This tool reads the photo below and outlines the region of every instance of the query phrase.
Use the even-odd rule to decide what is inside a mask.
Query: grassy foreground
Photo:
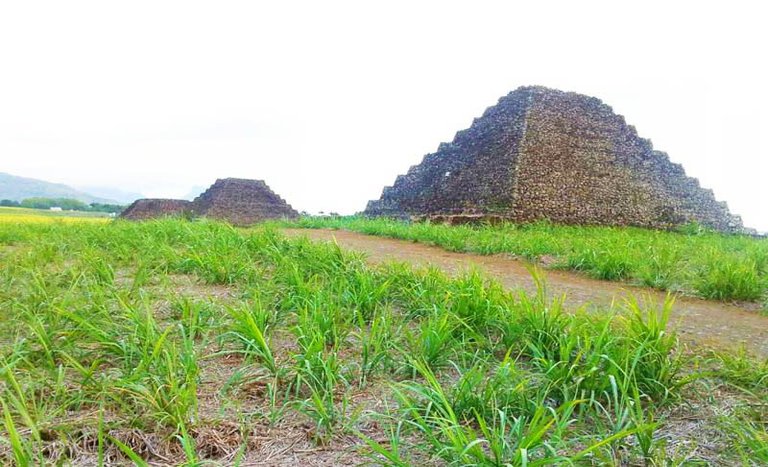
[[[415,241],[439,246],[454,251],[478,253],[483,255],[505,253],[519,256],[532,261],[548,260],[550,267],[584,272],[593,277],[606,280],[628,280],[637,284],[677,292],[694,294],[707,299],[757,301],[768,300],[768,239],[758,239],[746,236],[724,235],[699,229],[693,226],[682,232],[665,232],[638,228],[567,226],[539,223],[524,225],[509,224],[498,226],[452,226],[423,223],[407,223],[385,219],[309,217],[288,224],[296,227],[345,229],[367,234]]]
[[[242,231],[218,223],[168,220],[144,223],[0,224],[0,463],[17,465],[147,463],[177,465],[234,465],[258,461],[270,464],[370,462],[387,465],[632,465],[761,464],[768,462],[768,362],[758,362],[740,354],[690,354],[665,327],[671,301],[645,311],[633,303],[600,314],[564,313],[558,300],[510,292],[474,273],[452,279],[435,270],[417,270],[398,264],[370,268],[360,255],[303,239],[287,239],[268,227]]]

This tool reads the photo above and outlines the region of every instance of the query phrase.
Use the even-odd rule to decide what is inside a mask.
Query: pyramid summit
[[[742,229],[741,218],[731,215],[726,205],[716,200],[711,190],[701,188],[697,180],[687,176],[681,165],[671,162],[667,154],[653,149],[651,142],[638,136],[636,130],[598,98],[535,86],[520,88],[503,97],[465,130],[459,131],[452,142],[440,144],[437,152],[425,156],[422,162],[397,178],[393,186],[385,188],[380,199],[368,203],[365,215],[421,219],[459,223],[477,220],[527,222],[544,219],[565,224],[630,225],[655,228],[666,228],[694,221],[721,231],[738,231]]]
[[[138,199],[121,214],[122,219],[138,220],[168,216],[189,215],[196,215],[225,221],[235,225],[249,225],[266,219],[298,217],[298,213],[280,197],[271,190],[263,180],[254,180],[233,178],[217,179],[215,183],[193,201],[166,199]]]

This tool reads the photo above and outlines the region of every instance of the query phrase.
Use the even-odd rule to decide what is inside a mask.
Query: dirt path
[[[401,261],[421,266],[434,265],[452,274],[475,267],[510,288],[521,288],[531,291],[535,288],[525,262],[500,255],[487,256],[449,252],[440,248],[412,242],[365,235],[347,231],[284,229],[284,233],[291,236],[307,236],[312,240],[331,241],[335,238],[340,246],[366,253],[370,262]],[[768,357],[768,317],[760,315],[747,307],[687,297],[677,297],[672,321],[677,325],[679,332],[689,345],[704,345],[730,348],[743,344],[753,353]],[[546,270],[548,290],[552,295],[567,295],[566,303],[572,308],[584,305],[608,306],[614,301],[620,302],[629,294],[639,297],[645,296],[662,303],[666,294],[656,290],[612,282],[596,280],[571,272]]]

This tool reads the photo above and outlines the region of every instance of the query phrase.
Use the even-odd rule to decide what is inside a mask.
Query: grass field
[[[635,228],[573,226],[562,226],[543,223],[524,225],[480,226],[451,226],[354,217],[334,218],[303,218],[291,224],[296,227],[345,229],[367,234],[415,241],[439,246],[452,251],[470,252],[487,255],[501,253],[515,255],[534,262],[543,260],[549,267],[583,272],[597,279],[628,281],[635,284],[695,295],[710,299],[755,301],[768,300],[768,239],[759,239],[746,236],[725,235],[705,231],[692,226],[680,232],[667,232]]]
[[[95,212],[71,211],[61,211],[59,212],[47,210],[10,207],[0,207],[0,223],[18,223],[22,224],[35,223],[46,223],[61,222],[65,223],[80,222],[107,222],[111,220],[107,213]]]
[[[271,228],[240,230],[216,223],[167,220],[143,223],[0,223],[0,459],[4,465],[103,464],[236,465],[260,461],[272,465],[364,463],[391,465],[631,465],[760,464],[768,463],[768,364],[738,353],[689,352],[665,326],[671,302],[643,310],[631,302],[603,313],[564,313],[559,300],[510,292],[474,273],[452,279],[435,270],[416,270],[401,264],[369,267],[361,256],[332,245],[285,238]]]

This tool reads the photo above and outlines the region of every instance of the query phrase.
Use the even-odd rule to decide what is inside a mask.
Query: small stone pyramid
[[[681,165],[671,162],[666,153],[654,150],[650,141],[637,136],[637,131],[598,98],[540,87],[522,87],[501,98],[467,129],[457,133],[452,142],[440,144],[437,152],[427,155],[419,165],[411,167],[407,174],[398,176],[393,186],[385,188],[380,199],[368,203],[365,215],[382,216],[460,223],[482,220],[524,222],[546,219],[556,223],[573,224],[632,225],[655,228],[667,228],[693,221],[721,231],[742,231],[741,219],[731,214],[725,203],[717,202],[711,190],[700,188],[697,179],[687,177]]]
[[[264,181],[232,178],[219,179],[210,187],[193,201],[169,199],[140,199],[131,204],[119,217],[131,220],[141,220],[168,216],[195,215],[226,221],[234,225],[245,226],[267,219],[282,218],[295,218],[300,215],[280,197],[269,188]]]
[[[171,199],[140,199],[135,201],[130,205],[121,213],[120,217],[125,219],[134,220],[140,220],[168,216],[183,216],[192,213],[192,205],[191,201]]]
[[[195,213],[210,218],[224,220],[235,225],[249,225],[266,219],[281,218],[295,218],[299,215],[292,207],[270,189],[264,181],[232,178],[219,179],[209,188],[192,202]]]

